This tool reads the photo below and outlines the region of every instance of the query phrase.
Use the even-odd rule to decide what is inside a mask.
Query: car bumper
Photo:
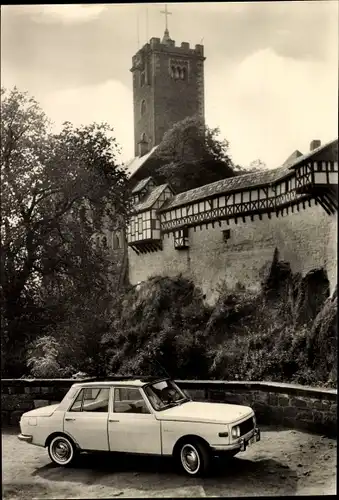
[[[231,451],[236,450],[241,451],[245,451],[247,446],[253,444],[261,439],[260,429],[256,427],[248,433],[240,438],[235,442],[231,444],[227,445],[219,445],[219,444],[211,446],[212,449],[217,452],[220,451]]]
[[[17,436],[20,441],[25,441],[23,442],[31,443],[33,438],[33,436],[29,435],[20,434]]]

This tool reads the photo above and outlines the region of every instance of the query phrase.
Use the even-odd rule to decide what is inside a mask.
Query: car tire
[[[208,472],[211,461],[211,456],[210,452],[208,448],[204,443],[197,440],[190,440],[181,443],[177,449],[177,463],[179,466],[181,471],[188,475],[192,477],[196,477],[204,475]]]
[[[78,454],[77,449],[75,445],[71,439],[64,435],[58,435],[53,437],[50,441],[48,445],[48,451],[51,461],[57,465],[66,467],[74,464]]]

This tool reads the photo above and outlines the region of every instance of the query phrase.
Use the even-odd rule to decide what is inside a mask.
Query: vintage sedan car
[[[182,471],[193,477],[207,472],[213,455],[227,454],[233,456],[240,451],[244,451],[248,445],[260,440],[260,431],[257,426],[254,411],[249,407],[240,405],[193,401],[170,379],[129,379],[75,383],[60,403],[36,409],[23,414],[20,421],[21,433],[18,438],[31,444],[47,448],[52,461],[61,466],[67,466],[73,463],[79,453],[93,451],[105,451],[164,456],[173,456]]]

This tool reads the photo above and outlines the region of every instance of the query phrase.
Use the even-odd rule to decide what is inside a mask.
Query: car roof
[[[84,387],[91,386],[89,387],[98,386],[116,386],[114,385],[124,386],[143,387],[149,383],[156,382],[163,380],[168,380],[168,378],[161,378],[149,377],[136,379],[134,378],[125,378],[117,378],[113,380],[106,379],[100,380],[96,379],[92,381],[86,381],[82,382],[80,381],[73,384],[73,387]]]

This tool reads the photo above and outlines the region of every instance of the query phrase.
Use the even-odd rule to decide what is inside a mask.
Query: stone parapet
[[[337,436],[337,390],[302,386],[294,384],[267,382],[209,381],[177,381],[178,385],[184,390],[189,393],[194,400],[219,402],[251,406],[255,411],[259,424],[274,424],[311,432],[325,434],[332,436]]]
[[[311,432],[325,434],[332,437],[337,435],[337,390],[333,389],[316,388],[284,383],[252,381],[222,381],[178,380],[177,384],[191,396],[193,400],[229,403],[250,406],[254,409],[259,424],[274,424]],[[80,380],[68,379],[1,379],[1,412],[3,425],[18,425],[21,415],[25,412],[38,407],[60,402],[71,386]]]

